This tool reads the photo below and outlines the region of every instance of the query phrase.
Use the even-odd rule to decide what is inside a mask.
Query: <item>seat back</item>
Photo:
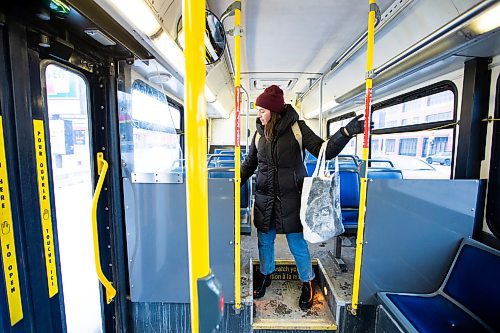
[[[234,160],[219,160],[217,161],[216,162],[216,166],[221,167],[230,167],[234,168],[235,167],[235,163]]]
[[[305,154],[304,162],[307,173],[308,176],[312,176],[312,174],[314,171],[316,164],[317,158],[311,154],[307,151],[306,152],[306,156]]]
[[[241,187],[240,194],[240,208],[248,208],[249,206],[249,197],[248,188],[250,181],[249,179],[248,181],[244,183]]]
[[[340,180],[340,200],[342,212],[342,221],[347,235],[356,233],[358,224],[358,212],[360,196],[360,177],[356,170],[352,169],[341,169],[339,170]]]
[[[230,179],[234,178],[234,161],[232,167],[225,167],[221,166],[214,168],[208,168],[208,174],[209,178],[221,178]],[[241,186],[240,195],[240,208],[249,208],[249,190],[248,185],[249,187],[250,180],[249,180]],[[219,164],[223,164],[222,162]]]
[[[360,191],[360,179],[359,175],[356,170],[348,169],[343,170],[339,170],[340,180],[340,202],[342,208],[353,208],[358,209],[359,205]]]
[[[500,300],[500,251],[488,247],[478,242],[472,240],[466,239],[462,243],[449,274],[445,280],[443,290],[446,294],[450,296],[476,315],[488,325],[496,332],[500,332],[500,322],[499,318]]]
[[[401,171],[402,170],[391,168],[368,168],[368,178],[373,179],[403,179],[403,175]]]
[[[211,178],[234,178],[234,169],[230,168],[219,168],[215,167],[217,168],[209,168],[208,171],[208,177]]]

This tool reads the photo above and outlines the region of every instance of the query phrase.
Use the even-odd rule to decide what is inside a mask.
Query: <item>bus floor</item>
[[[277,235],[275,243],[276,273],[273,280],[264,297],[258,300],[253,300],[252,272],[258,268],[257,230],[253,227],[251,235],[241,235],[241,250],[242,302],[253,304],[253,320],[252,325],[254,330],[274,330],[278,329],[303,331],[307,328],[311,331],[325,330],[326,331],[335,329],[338,321],[337,317],[340,312],[340,307],[351,301],[355,251],[353,239],[343,238],[342,256],[348,268],[348,272],[342,272],[334,260],[335,246],[335,239],[316,244],[308,244],[315,268],[316,274],[316,294],[313,307],[306,311],[302,311],[297,304],[301,291],[301,282],[297,278],[296,273],[291,276],[282,272],[296,272],[293,257],[289,250],[285,235]]]

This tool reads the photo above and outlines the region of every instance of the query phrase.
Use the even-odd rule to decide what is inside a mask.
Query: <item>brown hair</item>
[[[281,114],[274,112],[270,112],[271,117],[270,118],[270,119],[266,124],[264,128],[264,132],[266,140],[269,142],[273,139],[274,130],[276,125],[281,118]]]

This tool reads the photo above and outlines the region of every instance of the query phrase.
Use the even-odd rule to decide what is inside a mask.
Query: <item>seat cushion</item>
[[[414,327],[419,333],[430,332],[442,333],[473,332],[477,333],[490,332],[476,320],[456,305],[440,295],[431,296],[411,295],[406,295],[387,293],[386,296],[397,308],[401,313]]]
[[[500,332],[500,256],[472,245],[465,244],[462,248],[453,267],[453,269],[445,285],[444,292],[449,295],[476,315],[487,324],[496,332]]]
[[[342,222],[345,227],[353,227],[357,228],[358,220],[358,210],[342,210]]]

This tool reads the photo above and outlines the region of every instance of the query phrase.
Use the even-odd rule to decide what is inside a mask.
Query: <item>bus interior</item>
[[[100,333],[105,332],[387,332],[500,332],[500,0],[369,0],[365,1],[279,0],[3,0],[0,4],[0,212],[1,231],[0,332],[36,332]],[[343,234],[309,245],[315,274],[313,307],[301,311],[297,302],[302,285],[284,234],[275,240],[275,271],[264,298],[254,299],[254,280],[260,271],[257,231],[254,225],[255,176],[241,185],[240,169],[253,144],[258,116],[256,98],[272,84],[282,89],[285,100],[320,138],[326,141],[357,115],[365,115],[365,132],[352,138],[336,159],[326,162],[327,173],[339,175]],[[317,157],[304,150],[304,168],[310,178],[317,165]]]

